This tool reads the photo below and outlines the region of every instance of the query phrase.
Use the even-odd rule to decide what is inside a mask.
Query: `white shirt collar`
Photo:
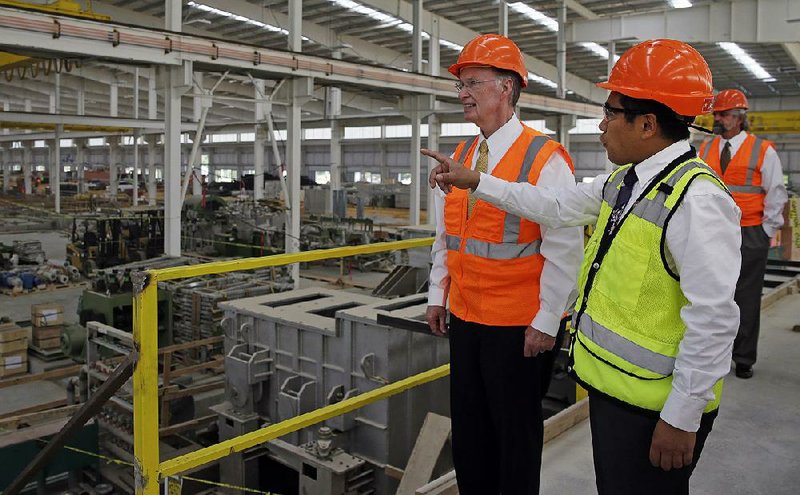
[[[490,157],[494,154],[501,152],[505,153],[517,139],[521,135],[523,128],[522,124],[516,114],[512,114],[511,118],[488,138],[484,137],[481,131],[478,144],[479,147],[482,141],[486,139]]]
[[[722,138],[720,148],[724,147],[725,143],[729,141],[732,149],[738,149],[747,137],[747,131],[740,131],[740,132],[728,140]]]
[[[639,184],[643,185],[647,184],[662,170],[671,162],[685,153],[689,151],[690,147],[688,140],[683,140],[674,143],[639,163],[635,165],[635,169]]]

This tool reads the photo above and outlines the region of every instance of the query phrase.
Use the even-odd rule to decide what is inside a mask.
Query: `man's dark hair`
[[[652,113],[656,116],[656,120],[663,136],[674,142],[688,139],[690,135],[689,131],[688,124],[693,122],[693,117],[680,116],[664,104],[653,100],[633,98],[622,94],[620,100],[622,108],[631,111],[631,113],[625,113],[625,120],[630,123],[634,121],[637,115],[648,114]]]
[[[522,83],[522,78],[516,72],[508,70],[496,69],[498,82],[507,79],[512,81],[512,91],[510,101],[512,108],[516,106],[521,93]]]

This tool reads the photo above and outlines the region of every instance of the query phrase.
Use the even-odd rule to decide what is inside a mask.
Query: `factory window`
[[[35,171],[39,172],[43,172],[46,170],[46,166],[42,165],[36,165],[35,167]]]
[[[202,153],[204,154],[201,154],[200,161],[201,165],[208,165],[210,162],[210,155],[206,153]]]
[[[42,148],[47,146],[44,140],[35,140],[33,146],[36,148]]]
[[[398,181],[402,184],[409,185],[411,184],[412,174],[410,173],[398,173]]]
[[[441,136],[473,136],[478,134],[479,130],[475,124],[469,123],[443,123],[441,129]]]
[[[156,180],[162,180],[163,178],[163,170],[160,168],[156,168],[155,173]]]
[[[239,138],[238,134],[234,133],[227,133],[223,134],[215,134],[211,135],[211,142],[216,143],[222,143],[237,142]]]
[[[286,141],[287,137],[287,131],[285,130],[276,130],[275,133],[275,139],[278,141]],[[268,139],[272,139],[270,138],[269,137],[269,133],[268,135]]]
[[[536,120],[532,120],[524,121],[525,124],[533,129],[546,134],[555,134],[555,131],[547,128],[545,120],[541,119]]]
[[[239,136],[239,141],[242,142],[254,142],[255,140],[255,133],[253,132],[248,132],[246,133],[240,133]]]
[[[221,181],[228,181],[228,182],[236,180],[237,176],[237,171],[234,169],[219,169],[217,172],[217,178]]]
[[[72,147],[73,145],[73,139],[61,139],[60,142],[60,146],[63,147]]]
[[[13,165],[12,167],[12,171],[20,171],[22,170],[22,166],[20,165]]]
[[[123,136],[122,139],[122,144],[132,146],[134,143],[134,137],[132,136]],[[145,144],[143,136],[139,136],[138,141],[139,144]],[[64,146],[63,143],[62,146]]]
[[[602,119],[577,119],[575,127],[568,132],[571,134],[599,134],[600,132],[599,127],[598,127]]]
[[[22,148],[22,143],[19,141],[16,141],[12,142],[12,148]]]
[[[327,171],[315,171],[315,182],[319,184],[328,184],[330,183],[331,175],[330,171],[325,170]]]
[[[344,139],[377,139],[381,137],[381,126],[368,126],[366,127],[346,127],[344,134]]]
[[[406,138],[412,136],[412,129],[411,125],[389,125],[385,127],[385,131],[384,138]],[[427,123],[420,126],[420,133],[421,137],[427,137],[429,128]]]
[[[379,173],[365,172],[354,172],[354,178],[355,182],[362,182],[375,183],[377,184],[381,183],[381,177]],[[408,175],[410,179],[410,174],[408,174]]]
[[[70,172],[72,171],[72,167],[68,165],[64,165],[66,166],[63,166],[63,172]]]
[[[201,175],[206,176],[210,175],[209,174],[209,166],[207,165],[201,165],[200,169],[201,171]]]
[[[97,138],[90,138],[88,141],[88,146],[102,146],[106,144],[105,138],[101,137]]]
[[[312,140],[316,139],[321,140],[330,140],[332,135],[331,128],[309,128],[303,130],[303,140]]]
[[[253,175],[255,174],[255,170],[253,169],[244,169],[243,171],[243,175]]]

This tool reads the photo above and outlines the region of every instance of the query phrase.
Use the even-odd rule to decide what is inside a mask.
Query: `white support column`
[[[181,95],[189,88],[190,82],[181,77],[192,72],[185,67],[165,67],[165,122],[164,149],[164,175],[165,229],[165,254],[172,256],[180,256],[181,252],[181,206],[182,202],[181,191]]]
[[[32,193],[32,142],[26,141],[22,143],[23,149],[23,158],[22,167],[24,179],[24,191],[26,196],[30,196]]]
[[[499,0],[498,5],[498,34],[508,37],[508,5],[506,0]]]
[[[441,134],[441,122],[437,114],[431,114],[428,118],[428,133],[427,148],[435,150],[439,150],[440,143],[439,142]],[[434,207],[434,191],[428,188],[427,190],[427,224],[435,224]],[[424,185],[430,173],[437,164],[434,159],[427,159],[428,165],[425,176],[421,180]]]
[[[152,67],[150,70],[150,74],[148,80],[148,119],[155,120],[157,117],[157,108],[158,102],[156,86],[157,81],[157,77],[156,68]]]
[[[390,175],[390,170],[388,156],[388,142],[386,138],[386,126],[381,124],[381,138],[379,144],[379,154],[380,160],[378,168],[380,172],[382,182],[387,181]]]
[[[109,111],[111,117],[118,117],[119,86],[117,80],[111,82],[109,89]]]
[[[255,79],[254,81],[255,115],[254,163],[254,200],[258,201],[264,198],[265,149],[267,145],[267,130],[265,124],[267,118],[266,91],[265,80]]]
[[[616,41],[612,40],[608,42],[608,48],[609,55],[607,67],[608,69],[609,76],[616,61]]]
[[[148,203],[151,207],[156,205],[156,197],[157,193],[156,182],[156,159],[158,134],[151,134],[147,136],[148,164]]]
[[[55,127],[55,135],[52,147],[53,151],[52,155],[53,161],[51,170],[55,173],[51,174],[50,180],[51,192],[54,194],[55,202],[54,208],[56,213],[61,213],[61,207],[60,202],[61,198],[60,189],[62,167],[61,158],[61,136],[63,132],[63,125],[58,123]]]
[[[559,98],[565,98],[566,94],[566,27],[567,11],[566,0],[561,0],[557,10],[558,30],[556,44],[556,53],[557,81],[556,96]]]
[[[135,129],[133,135],[134,142],[133,147],[133,205],[138,207],[139,201],[139,173],[140,169],[139,162],[140,158],[139,149],[139,140],[141,133],[140,129]],[[139,67],[134,68],[133,81],[133,117],[138,120],[139,116]]]
[[[8,145],[2,144],[0,147],[0,155],[2,158],[3,186],[2,190],[4,194],[11,189],[9,184],[11,173],[11,155],[10,150]]]
[[[3,100],[3,111],[5,112],[9,112],[10,110],[10,103],[8,99]],[[7,135],[10,133],[10,129],[6,128],[5,127],[2,131],[3,135]]]
[[[76,111],[77,115],[85,115],[85,79],[81,78],[80,86],[77,90],[76,95]]]
[[[118,136],[107,136],[106,138],[109,148],[108,160],[109,172],[109,193],[112,202],[116,202],[118,193],[119,180],[118,175],[118,168],[120,156],[119,147],[119,140]]]
[[[203,99],[197,96],[204,94],[203,79],[203,72],[195,72],[193,76],[194,82],[192,89],[192,91],[195,96],[193,99],[193,111],[192,122],[198,122],[201,118],[203,103]]]
[[[85,182],[85,169],[87,153],[86,154],[88,140],[85,138],[79,138],[74,141],[76,149],[76,157],[75,162],[78,185],[78,192],[83,194],[87,190]]]
[[[165,28],[170,31],[181,32],[182,28],[182,2],[173,0],[165,0]]]
[[[288,7],[289,21],[288,32],[288,50],[296,52],[302,52],[302,0],[288,0]]]
[[[330,121],[331,127],[330,152],[330,161],[331,165],[330,176],[331,203],[332,213],[336,211],[334,207],[335,198],[340,197],[342,201],[346,202],[342,187],[343,178],[342,155],[342,147],[341,143],[343,138],[344,127],[338,119],[334,119]],[[345,206],[345,215],[346,213],[346,204]]]
[[[421,155],[420,151],[421,145],[421,132],[422,114],[417,106],[420,98],[412,97],[415,101],[415,107],[411,114],[411,125],[412,131],[410,157],[411,162],[410,207],[410,214],[409,221],[410,225],[420,225],[420,189]]]
[[[412,72],[421,73],[422,71],[422,24],[423,0],[412,0],[412,23],[413,27],[412,36]]]
[[[195,198],[202,196],[202,186],[201,169],[199,165],[200,159],[202,155],[202,146],[201,144],[199,148],[198,146],[197,156],[194,161],[199,166],[192,166],[187,169],[187,173],[192,174],[191,180],[192,188],[192,194]]]

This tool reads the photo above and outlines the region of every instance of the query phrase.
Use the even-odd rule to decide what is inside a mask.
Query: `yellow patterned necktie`
[[[480,173],[487,173],[488,169],[488,145],[486,140],[483,140],[480,145],[479,149],[479,153],[475,169]],[[477,200],[471,191],[468,194],[468,217],[470,217],[474,206]]]

